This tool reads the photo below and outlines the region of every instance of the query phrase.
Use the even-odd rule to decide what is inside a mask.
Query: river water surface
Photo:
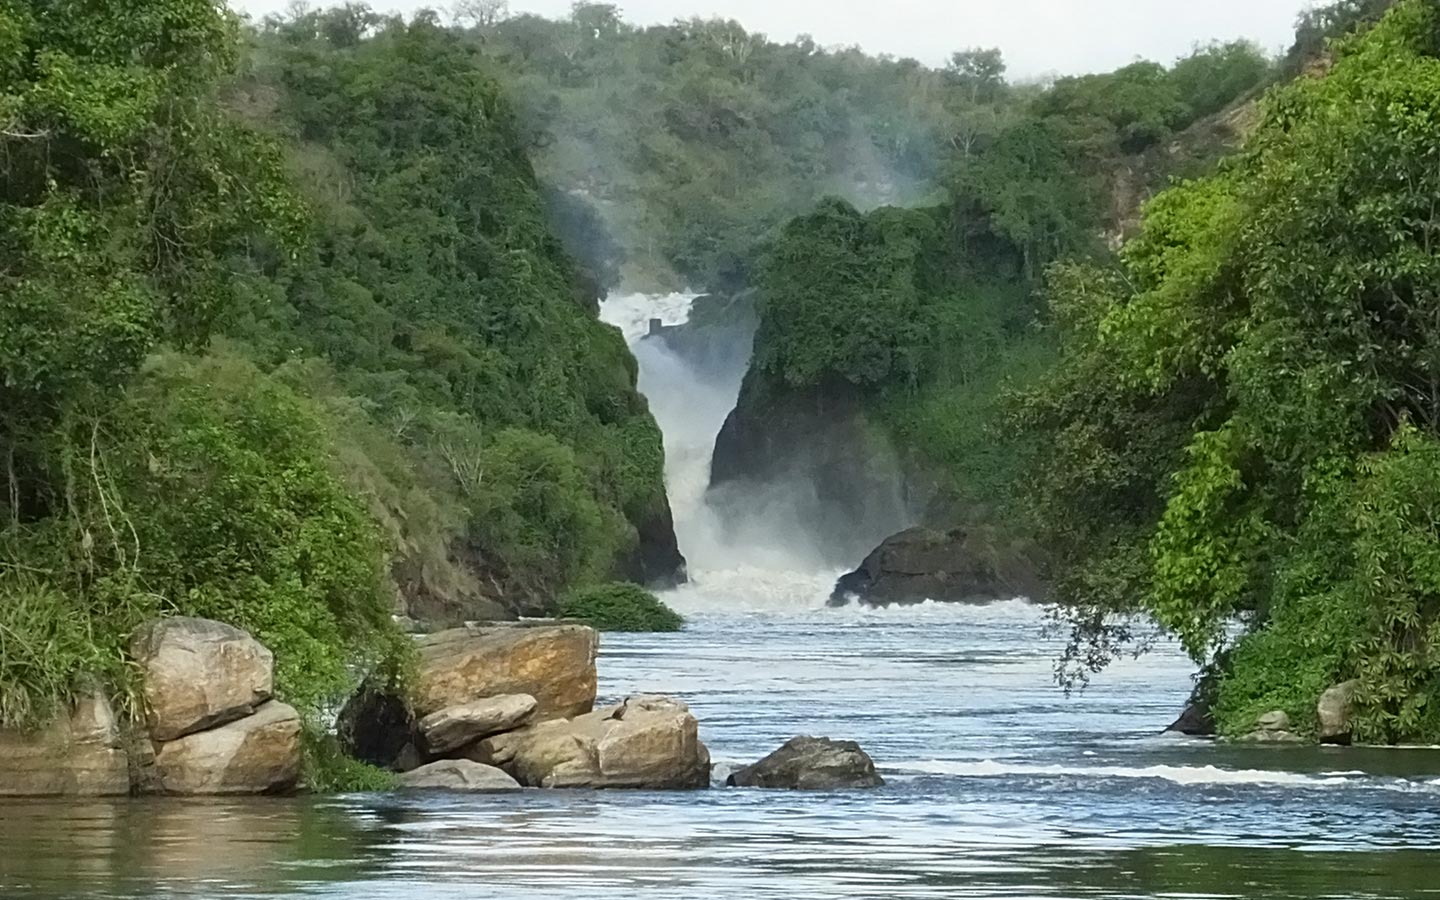
[[[854,738],[871,751],[889,784],[876,791],[809,795],[719,788],[694,794],[542,793],[476,797],[366,796],[214,802],[27,803],[0,805],[0,897],[292,897],[395,898],[547,897],[610,898],[1423,897],[1440,893],[1440,757],[1435,752],[1230,748],[1158,734],[1186,696],[1190,666],[1171,650],[1115,667],[1083,694],[1067,700],[1050,679],[1055,647],[1043,636],[1040,615],[1022,604],[878,612],[814,609],[802,601],[797,578],[788,608],[773,591],[722,613],[707,611],[721,597],[691,588],[691,625],[679,635],[605,638],[600,691],[609,699],[644,690],[675,694],[692,704],[717,763],[716,779],[800,732]]]
[[[1020,601],[973,607],[927,605],[898,610],[825,609],[836,573],[813,566],[799,536],[760,520],[736,532],[719,527],[703,506],[709,446],[739,383],[697,384],[654,347],[638,348],[644,386],[666,433],[670,485],[682,547],[691,559],[694,582],[666,598],[689,619],[679,635],[605,636],[599,665],[602,701],[642,692],[675,695],[691,704],[716,763],[714,790],[684,794],[535,792],[475,797],[399,795],[202,802],[153,799],[97,803],[0,803],[0,898],[335,898],[415,900],[486,897],[572,898],[1416,898],[1440,896],[1440,751],[1226,746],[1161,734],[1189,694],[1192,665],[1171,645],[1113,667],[1084,692],[1068,698],[1053,684],[1052,667],[1060,648],[1037,609]],[[810,794],[724,789],[724,775],[802,733],[857,740],[874,756],[888,785],[874,791]],[[690,300],[681,297],[611,301],[606,316],[637,341],[650,315],[683,322]]]

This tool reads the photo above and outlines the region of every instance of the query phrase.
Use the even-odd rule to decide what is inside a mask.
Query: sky
[[[1246,37],[1271,50],[1285,49],[1293,35],[1294,20],[1307,0],[876,0],[862,3],[851,0],[614,0],[627,20],[637,24],[665,23],[678,18],[722,16],[739,20],[746,28],[782,42],[807,33],[822,45],[858,45],[870,52],[913,58],[939,66],[952,51],[975,46],[1002,48],[1013,78],[1108,71],[1143,57],[1168,62],[1188,52],[1197,41]],[[568,13],[571,0],[510,0],[511,10],[561,18]],[[376,10],[408,12],[426,6],[446,10],[452,0],[368,0]],[[286,9],[291,0],[230,0],[239,10],[258,16]],[[311,0],[311,6],[330,5],[322,0]]]

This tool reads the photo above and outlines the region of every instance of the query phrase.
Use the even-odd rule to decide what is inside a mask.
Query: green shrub
[[[302,733],[304,751],[303,782],[311,791],[328,794],[388,792],[396,789],[397,781],[394,773],[353,759],[344,753],[334,735],[313,722],[307,722]]]
[[[560,611],[562,617],[579,620],[602,631],[619,632],[678,632],[684,625],[684,618],[660,601],[654,594],[634,584],[613,583],[581,589],[568,594],[562,601]]]

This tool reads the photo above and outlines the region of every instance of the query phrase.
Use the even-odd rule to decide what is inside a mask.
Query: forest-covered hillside
[[[10,3],[0,10],[0,140],[6,174],[0,204],[0,656],[0,723],[42,720],[87,676],[127,684],[123,648],[136,624],[158,613],[210,616],[250,629],[277,653],[281,696],[312,711],[343,695],[358,673],[397,655],[392,611],[443,621],[552,610],[568,588],[614,579],[669,580],[683,573],[664,496],[660,435],[635,386],[634,364],[618,332],[597,322],[595,290],[553,235],[513,109],[472,43],[427,17],[383,20],[355,7],[250,29],[206,0],[159,0],[141,3]]]

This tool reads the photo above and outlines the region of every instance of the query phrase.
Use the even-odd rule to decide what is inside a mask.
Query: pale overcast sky
[[[913,57],[933,65],[941,63],[951,51],[971,46],[999,46],[1010,62],[1012,76],[1106,71],[1142,57],[1168,62],[1187,52],[1196,41],[1248,37],[1272,51],[1288,47],[1296,17],[1307,0],[877,0],[863,3],[850,0],[618,0],[625,19],[638,24],[662,23],[692,16],[733,18],[782,42],[807,32],[823,45],[857,44],[871,52]],[[511,0],[511,10],[557,17],[567,15],[571,0]],[[452,0],[371,0],[370,6],[382,11],[412,11],[426,6],[446,10]],[[231,0],[240,10],[258,16],[286,9],[290,0]],[[311,6],[331,5],[311,0]]]

